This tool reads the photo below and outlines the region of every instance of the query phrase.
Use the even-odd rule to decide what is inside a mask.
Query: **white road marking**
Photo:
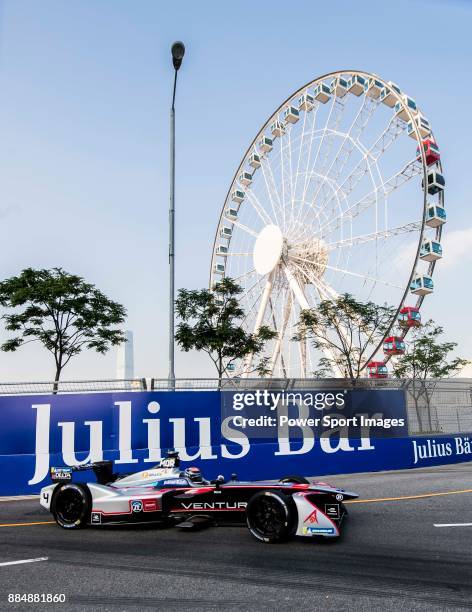
[[[43,557],[39,558],[35,558],[22,560],[13,561],[9,562],[4,562],[0,563],[0,566],[8,566],[22,564],[38,562],[44,561],[48,560],[48,557]]]
[[[461,527],[472,526],[472,523],[453,523],[449,524],[434,524],[435,527]]]

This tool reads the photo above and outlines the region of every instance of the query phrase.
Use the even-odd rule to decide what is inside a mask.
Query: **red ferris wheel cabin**
[[[422,142],[425,153],[426,158],[426,162],[428,166],[432,165],[440,160],[440,154],[438,145],[431,139],[426,138]],[[418,159],[421,159],[419,146],[416,151]]]
[[[415,307],[406,306],[402,308],[399,312],[398,322],[401,327],[404,328],[418,327],[421,326],[421,315],[419,309]]]
[[[383,362],[379,362],[373,361],[369,363],[368,362],[367,367],[369,378],[376,378],[374,379],[387,378],[388,376],[388,370],[386,364]]]
[[[405,350],[405,344],[402,337],[391,336],[384,340],[383,350],[385,354],[390,355],[399,355],[404,354]]]

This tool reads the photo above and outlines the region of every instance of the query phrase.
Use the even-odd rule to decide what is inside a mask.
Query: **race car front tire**
[[[86,527],[91,511],[91,496],[88,487],[84,485],[72,483],[66,483],[59,486],[54,493],[51,506],[51,512],[58,525],[65,529],[80,529]]]
[[[266,543],[272,543],[281,542],[293,535],[296,529],[297,519],[297,513],[296,506],[292,498],[276,491],[260,491],[249,500],[246,511],[246,516],[247,526],[252,535],[257,539]]]

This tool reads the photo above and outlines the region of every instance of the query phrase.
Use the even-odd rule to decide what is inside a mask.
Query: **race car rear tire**
[[[80,529],[85,527],[89,519],[91,510],[91,497],[89,489],[86,485],[71,483],[66,483],[59,486],[54,493],[51,506],[51,512],[58,525],[65,529]]]
[[[274,543],[283,541],[292,536],[296,529],[297,517],[297,512],[295,504],[292,498],[276,491],[260,491],[249,500],[246,511],[246,516],[247,526],[252,535],[257,539],[266,543]]]
[[[304,477],[299,475],[289,475],[281,478],[279,480],[280,483],[284,483],[303,484],[310,484],[308,480]]]

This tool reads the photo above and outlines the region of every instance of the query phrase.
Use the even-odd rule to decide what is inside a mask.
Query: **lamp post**
[[[174,333],[175,317],[174,312],[175,290],[175,102],[177,79],[177,73],[180,68],[185,51],[185,47],[182,42],[178,41],[172,45],[171,51],[174,70],[174,80],[172,102],[170,114],[170,190],[169,213],[169,371],[168,378],[171,388],[175,387],[174,346]]]

